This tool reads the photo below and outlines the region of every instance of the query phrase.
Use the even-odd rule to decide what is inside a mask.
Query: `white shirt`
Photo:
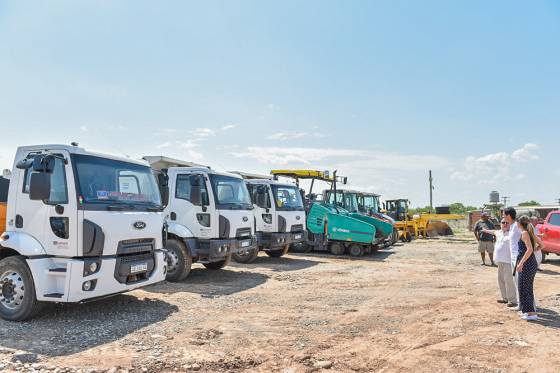
[[[522,232],[520,228],[518,226],[517,222],[515,222],[510,226],[509,237],[509,242],[511,258],[512,262],[516,262],[519,251],[519,242],[521,238]]]
[[[511,257],[509,232],[504,233],[502,230],[496,232],[496,240],[494,252],[494,258],[496,262],[501,263],[511,263]]]

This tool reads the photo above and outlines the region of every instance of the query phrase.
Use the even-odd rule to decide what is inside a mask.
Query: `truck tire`
[[[247,264],[252,262],[258,257],[259,249],[258,247],[249,251],[245,254],[233,254],[232,257],[236,262],[241,263]]]
[[[359,257],[363,255],[364,251],[363,247],[361,245],[357,244],[354,244],[349,247],[349,254],[354,257]]]
[[[183,281],[190,273],[193,260],[190,251],[183,241],[172,239],[168,239],[165,248],[167,251],[166,257],[167,263],[167,271],[166,280],[173,282]]]
[[[6,320],[15,321],[21,321],[29,319],[37,315],[43,307],[44,303],[37,301],[33,278],[30,270],[22,256],[12,256],[0,260],[0,317]]]
[[[265,250],[266,254],[270,257],[274,257],[276,258],[281,257],[286,254],[287,254],[290,247],[291,246],[287,245],[283,247],[285,248],[274,250]]]
[[[229,254],[226,258],[226,259],[220,261],[208,263],[204,263],[203,265],[208,269],[214,270],[218,270],[223,268],[229,264],[231,260],[232,256],[230,255]]]
[[[342,255],[344,255],[345,249],[343,245],[337,242],[333,242],[329,244],[329,250],[331,254],[339,256]]]

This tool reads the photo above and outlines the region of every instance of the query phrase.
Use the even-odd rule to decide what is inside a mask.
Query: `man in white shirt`
[[[508,222],[504,219],[501,220],[501,230],[495,232],[496,240],[494,255],[494,258],[498,266],[498,282],[501,295],[501,299],[498,300],[498,303],[506,304],[510,307],[515,307],[517,302],[517,293],[513,275],[512,274],[513,270],[511,257],[509,232],[510,226]]]
[[[519,242],[521,238],[522,232],[518,225],[516,220],[517,214],[516,210],[512,207],[508,207],[503,210],[503,220],[510,224],[509,233],[509,244],[511,257],[512,271],[513,273],[513,268],[516,268],[519,250]],[[516,305],[507,305],[510,307],[518,307],[519,301],[517,271],[515,274],[516,298]]]

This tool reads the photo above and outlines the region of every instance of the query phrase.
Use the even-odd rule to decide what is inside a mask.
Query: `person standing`
[[[514,280],[509,241],[509,234],[510,224],[504,219],[502,219],[500,225],[502,230],[494,231],[484,229],[483,232],[494,235],[496,239],[494,251],[494,258],[498,267],[498,283],[501,295],[501,299],[497,300],[498,303],[507,304],[508,307],[515,307],[517,304],[517,292]]]
[[[509,233],[509,238],[510,252],[512,263],[512,268],[515,268],[517,264],[517,258],[519,251],[519,242],[521,238],[521,231],[518,225],[516,220],[517,214],[516,210],[512,207],[508,207],[503,210],[503,220],[510,224]],[[516,304],[510,306],[514,310],[520,310],[519,305],[518,277],[518,275],[516,271],[514,275],[515,277],[514,281],[516,288]]]
[[[478,249],[481,256],[483,266],[486,265],[485,258],[485,254],[488,253],[492,266],[495,266],[493,255],[494,249],[495,236],[492,234],[484,232],[484,230],[495,230],[494,224],[489,220],[490,216],[487,212],[483,212],[481,218],[475,225],[475,236],[478,242]]]
[[[537,261],[538,267],[538,271],[541,271],[541,264],[543,260],[543,255],[542,248],[539,244],[535,249],[535,250],[534,254]],[[541,234],[537,226],[539,223],[538,217],[534,216],[533,215],[530,219],[531,223],[533,227],[535,237],[540,239],[541,238]]]
[[[534,280],[537,270],[537,262],[534,253],[534,248],[537,241],[532,228],[529,217],[522,215],[518,223],[522,232],[521,238],[519,242],[519,251],[517,259],[517,264],[516,271],[518,274],[518,279],[519,303],[522,314],[522,319],[529,321],[537,320],[538,318],[535,305],[535,301],[533,288],[534,284]]]

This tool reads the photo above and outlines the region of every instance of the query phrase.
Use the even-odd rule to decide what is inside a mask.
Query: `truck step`
[[[44,294],[44,297],[51,298],[61,298],[65,295],[64,294],[58,293],[52,293],[48,294]]]

